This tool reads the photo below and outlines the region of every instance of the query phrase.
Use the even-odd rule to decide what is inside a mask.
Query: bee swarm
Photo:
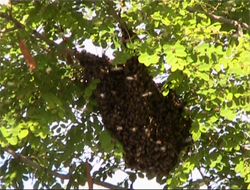
[[[190,136],[189,131],[191,124],[191,120],[185,120],[182,115],[184,106],[174,92],[170,90],[169,94],[164,97],[151,77],[148,73],[147,67],[138,62],[138,57],[131,57],[125,64],[114,67],[107,58],[100,58],[85,52],[83,52],[76,57],[84,68],[84,78],[88,84],[93,80],[99,78],[101,81],[94,92],[94,97],[98,103],[98,108],[102,116],[102,120],[106,128],[110,130],[121,143],[125,152],[124,159],[127,167],[133,169],[151,173],[155,175],[161,174],[166,175],[172,170],[177,163],[179,153],[185,146],[184,141]]]

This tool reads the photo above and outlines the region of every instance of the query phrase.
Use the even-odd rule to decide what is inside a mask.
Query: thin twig
[[[221,16],[218,16],[214,14],[203,11],[197,10],[189,6],[187,6],[186,10],[188,10],[190,12],[195,12],[202,13],[206,15],[212,19],[222,23],[229,24],[233,26],[238,28],[238,26],[240,26],[244,28],[245,28],[250,31],[250,26],[246,23],[242,22],[242,23],[235,20],[228,19]]]
[[[26,164],[27,165],[32,167],[36,169],[42,169],[42,167],[37,163],[31,160],[27,157],[22,155],[23,154],[19,154],[12,150],[7,147],[0,147],[0,149],[1,149],[8,153],[14,157],[14,159],[16,159]],[[112,184],[106,182],[102,182],[98,180],[94,179],[93,178],[93,183],[97,185],[99,185],[106,188],[113,189],[124,189],[124,188],[116,186]],[[59,178],[65,180],[67,179],[68,180],[70,179],[70,175],[68,174],[61,174],[55,171],[49,171],[47,172],[51,175]]]
[[[91,171],[91,166],[88,162],[86,159],[85,167],[86,165],[86,170],[85,168],[87,179],[89,189],[93,190],[93,180],[90,173]]]
[[[197,166],[197,168],[199,172],[202,177],[202,181],[206,184],[208,189],[210,189],[210,185],[209,184],[206,180],[206,178],[201,171],[200,166]]]
[[[18,27],[14,26],[15,27],[7,28],[3,28],[0,32],[0,33],[4,33],[2,34],[6,33],[11,32],[18,29]]]

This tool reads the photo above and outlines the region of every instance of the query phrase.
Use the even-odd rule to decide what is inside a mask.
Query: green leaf
[[[210,71],[211,65],[209,64],[202,64],[201,66],[200,64],[198,70],[201,71]]]
[[[213,116],[209,118],[209,122],[213,123],[217,121],[218,119],[218,117],[214,116]]]
[[[190,131],[191,131],[192,137],[194,141],[194,142],[198,140],[200,138],[201,134],[200,130],[199,129],[199,123],[196,121],[195,120],[192,124],[192,127]]]
[[[167,25],[171,24],[171,22],[166,16],[165,18],[161,20],[164,25],[169,26]]]
[[[210,167],[213,168],[217,165],[216,164],[220,163],[222,159],[222,156],[217,154],[211,154],[213,155],[209,158],[211,158],[211,162]]]
[[[162,17],[159,11],[155,12],[154,13],[152,16],[152,19],[157,20],[161,20],[162,18]]]
[[[114,145],[111,141],[111,137],[109,133],[110,132],[107,132],[106,130],[104,131],[99,135],[99,139],[101,146],[105,151],[109,152],[113,150],[114,146]]]
[[[167,53],[166,59],[167,63],[171,65],[172,66],[173,66],[177,63],[177,59],[174,53],[169,53],[168,55]]]
[[[179,65],[177,64],[175,64],[171,66],[171,72],[175,72],[179,67]]]
[[[168,44],[164,44],[163,47],[164,52],[166,55],[174,53],[173,52],[173,47],[172,46]]]
[[[249,183],[250,185],[250,172],[245,176],[244,181],[245,183]]]
[[[203,72],[196,72],[196,75],[200,78],[206,81],[209,81],[209,75]]]
[[[40,128],[38,124],[37,123],[29,122],[28,121],[28,126],[29,126],[31,131],[34,133],[35,133],[40,130],[38,129]]]
[[[199,131],[195,133],[192,133],[192,137],[194,142],[195,142],[200,138],[201,134],[201,132]]]
[[[187,53],[185,51],[185,47],[183,45],[177,44],[173,47],[175,47],[175,55],[179,57],[186,57],[187,55]]]
[[[123,153],[121,152],[114,152],[114,156],[119,159],[123,158]]]
[[[5,137],[5,138],[10,136],[11,134],[8,129],[4,128],[6,127],[1,126],[0,129],[1,134],[2,132],[3,137]]]
[[[57,106],[57,105],[60,106],[62,105],[62,103],[60,99],[52,93],[48,92],[47,92],[43,94],[42,95],[43,99],[48,103],[48,105],[51,109]]]
[[[27,136],[29,132],[27,129],[23,129],[25,130],[21,130],[18,135],[18,138],[21,140]]]
[[[100,83],[100,79],[94,79],[89,86],[89,87],[91,90],[95,90],[97,86],[98,83]]]
[[[158,63],[159,59],[157,55],[156,54],[150,55],[147,54],[149,53],[142,53],[141,55],[140,53],[139,59],[138,57],[139,62],[145,64],[145,66],[150,66],[152,64]]]
[[[232,47],[230,46],[228,46],[226,50],[226,55],[229,59],[232,54]]]
[[[89,88],[86,88],[85,92],[85,96],[88,98],[91,97],[93,91]]]
[[[146,177],[150,180],[154,178],[155,176],[151,173],[146,173]]]
[[[245,161],[241,161],[236,165],[235,170],[236,173],[240,173],[243,178],[245,175],[244,162]]]
[[[144,174],[140,172],[138,173],[138,177],[143,178],[144,178]]]
[[[228,93],[226,98],[227,98],[228,103],[229,102],[232,101],[233,95],[233,93]]]
[[[196,132],[200,131],[199,130],[199,123],[196,121],[195,120],[192,124],[192,126],[191,131]]]
[[[214,66],[216,67],[214,67],[217,72],[220,72],[221,68],[221,64],[219,63]]]
[[[195,49],[202,53],[205,53],[205,49],[206,51],[208,47],[209,49],[209,44],[205,43],[203,43],[197,46],[196,47]]]
[[[236,113],[232,110],[228,109],[224,110],[222,110],[220,111],[220,115],[228,119],[228,120],[232,120],[236,117]]]
[[[208,129],[209,128],[203,125],[200,125],[199,129],[202,133],[206,133]]]
[[[54,189],[62,189],[61,185],[58,183],[57,183],[51,188]]]
[[[234,185],[230,186],[230,189],[239,189],[239,186],[237,185]]]
[[[165,89],[167,90],[164,90],[162,94],[164,95],[162,96],[167,96],[169,93],[169,89]]]
[[[17,145],[18,140],[16,136],[11,136],[11,137],[7,139],[10,144],[14,146]]]
[[[184,173],[181,173],[179,176],[180,181],[182,182],[186,182],[186,181],[188,177],[188,175]]]
[[[137,177],[135,173],[131,173],[129,176],[130,181],[133,182],[137,179]]]

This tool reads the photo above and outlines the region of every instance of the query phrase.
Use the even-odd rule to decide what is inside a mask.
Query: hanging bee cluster
[[[132,57],[125,64],[114,67],[106,57],[100,58],[82,51],[82,53],[77,57],[84,68],[84,78],[88,84],[93,80],[99,78],[101,81],[94,92],[94,97],[98,103],[98,108],[102,116],[102,120],[105,127],[111,131],[116,138],[120,141],[123,146],[124,152],[124,159],[127,167],[133,169],[151,173],[155,175],[162,174],[167,175],[172,168],[176,165],[180,151],[184,148],[186,139],[190,136],[189,131],[191,124],[191,119],[187,120],[183,118],[182,113],[184,106],[174,92],[170,90],[168,96],[163,96],[151,76],[149,76],[147,68],[143,64],[139,63],[137,57]]]

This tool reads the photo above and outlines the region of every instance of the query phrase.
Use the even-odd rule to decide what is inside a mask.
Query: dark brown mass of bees
[[[178,160],[178,155],[185,145],[184,141],[190,136],[189,131],[191,124],[190,120],[185,120],[182,115],[183,105],[179,100],[175,93],[171,90],[168,96],[164,97],[148,73],[147,67],[138,62],[137,57],[133,57],[126,62],[126,64],[115,67],[111,65],[107,58],[100,58],[82,51],[78,58],[84,69],[84,78],[88,84],[94,79],[99,78],[101,81],[94,92],[94,96],[98,103],[103,122],[106,128],[110,130],[114,135],[122,144],[125,152],[124,159],[127,167],[145,172],[153,173],[154,175],[161,174],[167,175],[171,169],[175,166]]]

